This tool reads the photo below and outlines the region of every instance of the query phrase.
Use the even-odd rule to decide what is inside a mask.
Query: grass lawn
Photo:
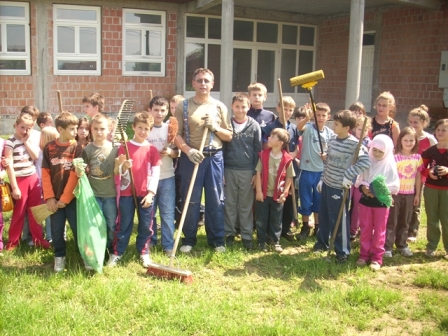
[[[353,254],[346,265],[337,265],[311,253],[313,238],[302,244],[282,241],[285,250],[281,254],[243,251],[240,242],[223,254],[216,254],[206,244],[204,227],[199,230],[199,242],[190,255],[179,255],[177,261],[181,268],[193,271],[194,283],[189,285],[147,276],[140,264],[135,249],[135,234],[120,266],[112,269],[105,268],[103,275],[85,271],[70,234],[66,270],[58,274],[53,273],[53,252],[36,249],[25,244],[11,252],[4,251],[0,259],[0,335],[253,335],[448,335],[448,261],[442,258],[444,254],[439,245],[436,259],[424,257],[425,239],[424,223],[419,240],[410,247],[414,252],[413,258],[404,258],[397,254],[391,259],[386,259],[383,268],[375,273],[366,268],[356,268],[355,264],[359,251],[358,242],[354,243]],[[167,264],[168,259],[158,246],[151,256],[155,262]],[[5,213],[5,220],[9,224],[10,213]],[[8,225],[3,236],[6,241]]]

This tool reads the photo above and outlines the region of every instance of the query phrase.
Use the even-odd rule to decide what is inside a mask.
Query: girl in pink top
[[[397,195],[393,195],[394,205],[390,210],[386,231],[385,252],[384,257],[388,258],[392,257],[392,251],[394,242],[401,255],[408,257],[413,255],[407,244],[407,236],[409,224],[411,220],[414,206],[420,203],[421,187],[422,183],[421,172],[424,168],[422,159],[418,151],[418,140],[416,132],[410,127],[406,127],[400,133],[398,140],[394,157],[397,165],[397,169],[400,182],[400,187]]]
[[[425,150],[434,145],[437,144],[437,140],[433,135],[423,130],[428,127],[430,120],[428,113],[428,109],[424,104],[419,107],[411,110],[408,116],[408,120],[409,126],[415,130],[418,140],[418,154],[422,154]],[[421,206],[419,202],[413,209],[412,219],[409,224],[408,235],[408,242],[415,242],[417,237],[418,232],[420,223],[420,208]],[[422,177],[422,186],[425,181],[425,177]],[[421,194],[420,197],[421,200]]]

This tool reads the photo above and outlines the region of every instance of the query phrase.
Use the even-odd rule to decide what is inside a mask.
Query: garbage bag
[[[83,173],[79,179],[74,194],[77,200],[77,236],[79,250],[82,257],[85,262],[99,273],[102,273],[104,259],[107,241],[107,231],[105,218],[95,198],[95,196],[85,173]],[[74,165],[78,168],[85,168],[85,164],[77,161]]]

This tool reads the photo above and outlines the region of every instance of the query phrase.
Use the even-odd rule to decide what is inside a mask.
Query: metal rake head
[[[127,127],[127,124],[129,120],[132,113],[133,105],[137,102],[134,100],[124,100],[121,106],[116,119],[116,126],[114,134],[114,142],[118,142],[121,138],[121,130],[125,131]]]

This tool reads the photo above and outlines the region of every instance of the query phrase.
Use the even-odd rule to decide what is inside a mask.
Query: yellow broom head
[[[41,224],[46,218],[53,214],[53,212],[49,210],[46,204],[41,204],[43,205],[40,205],[32,207],[31,208],[32,213],[37,223]]]

